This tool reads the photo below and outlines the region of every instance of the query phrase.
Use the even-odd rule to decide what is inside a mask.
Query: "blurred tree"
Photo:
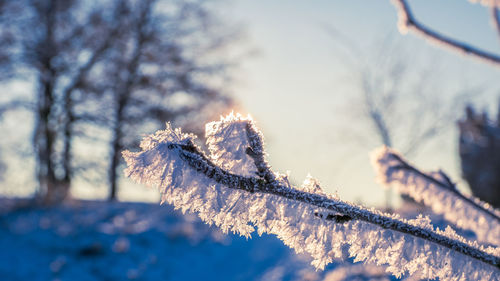
[[[383,145],[395,148],[410,157],[418,154],[425,145],[450,128],[458,117],[456,108],[462,106],[468,98],[480,90],[473,88],[465,88],[456,93],[444,90],[439,84],[439,63],[435,60],[431,63],[423,63],[421,56],[414,54],[410,56],[406,48],[390,34],[379,38],[368,48],[362,48],[347,37],[331,26],[327,26],[327,31],[335,41],[339,57],[347,68],[346,74],[352,94],[348,106],[351,120],[347,123],[346,134],[347,138],[358,140],[362,145],[371,149],[375,146]],[[386,207],[391,208],[391,190],[386,191]],[[406,200],[411,200],[406,196],[401,196]]]
[[[66,197],[69,189],[71,177],[70,172],[61,154],[68,142],[64,141],[65,135],[61,135],[61,130],[66,127],[68,123],[73,122],[66,103],[75,90],[81,86],[82,79],[92,68],[95,63],[109,47],[109,40],[113,37],[112,24],[107,21],[103,6],[84,5],[79,1],[46,0],[38,1],[26,0],[24,1],[7,1],[2,6],[2,26],[4,33],[9,34],[12,41],[10,45],[8,66],[12,67],[16,71],[26,71],[29,78],[36,82],[36,91],[32,106],[35,117],[35,126],[33,136],[33,149],[36,160],[36,175],[39,186],[37,196],[47,203],[60,201]]]
[[[460,132],[459,139],[459,151],[461,167],[463,176],[468,183],[474,195],[496,207],[500,207],[500,155],[497,148],[500,143],[499,125],[500,119],[495,122],[489,120],[486,113],[478,114],[469,106],[466,110],[466,117],[458,122]],[[500,66],[500,55],[488,51],[463,41],[445,35],[418,21],[413,14],[408,1],[401,0],[392,1],[398,12],[400,32],[404,33],[411,31],[426,39],[452,51],[467,55],[495,66]],[[475,0],[471,2],[479,2],[490,10],[491,24],[500,39],[500,0]]]
[[[75,158],[80,150],[85,152],[81,139],[91,139],[94,131],[107,132],[111,135],[110,155],[109,180],[111,187],[111,198],[115,198],[121,147],[137,140],[125,140],[132,131],[143,130],[164,121],[173,121],[183,115],[194,111],[201,112],[201,108],[210,101],[228,103],[229,98],[221,94],[215,83],[209,87],[212,76],[223,77],[229,63],[207,55],[223,48],[233,34],[223,30],[223,25],[217,25],[204,1],[154,1],[112,0],[106,1],[23,0],[0,2],[1,39],[0,64],[4,78],[19,78],[21,72],[26,80],[36,84],[36,92],[32,101],[14,98],[1,106],[9,110],[21,107],[33,109],[35,120],[33,139],[33,149],[36,160],[36,175],[38,184],[37,197],[47,203],[59,202],[66,198],[74,176],[83,174],[96,163]],[[174,96],[184,101],[184,106],[174,106]],[[108,147],[102,141],[86,142]]]
[[[464,119],[459,121],[458,124],[460,130],[459,141],[459,151],[462,174],[469,185],[473,194],[478,197],[498,208],[500,207],[500,110],[496,121],[491,121],[486,112],[480,113],[476,113],[470,105],[466,109],[466,115]]]
[[[110,150],[110,162],[107,170],[110,187],[109,200],[115,200],[117,193],[122,161],[121,153],[123,149],[138,146],[138,133],[161,127],[166,121],[185,124],[194,121],[198,124],[200,120],[195,117],[201,113],[206,115],[203,109],[208,109],[213,112],[218,112],[231,104],[231,100],[223,94],[223,90],[211,82],[212,78],[227,79],[226,69],[231,65],[226,59],[214,59],[213,52],[221,52],[234,38],[235,33],[222,25],[213,17],[203,2],[177,1],[167,2],[148,0],[124,2],[129,14],[121,26],[129,31],[120,36],[115,47],[110,53],[100,75],[104,78],[102,82],[103,90],[111,96],[106,115],[111,133]],[[188,115],[191,120],[185,120]]]

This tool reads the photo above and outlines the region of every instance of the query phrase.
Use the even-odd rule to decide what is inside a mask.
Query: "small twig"
[[[445,178],[446,182],[443,182],[427,174],[422,172],[405,161],[399,156],[395,154],[391,153],[390,155],[395,159],[400,162],[400,165],[390,167],[395,170],[401,169],[408,170],[427,180],[432,183],[453,193],[462,200],[468,203],[473,206],[477,209],[485,213],[490,216],[495,220],[500,221],[500,217],[490,210],[489,210],[478,204],[458,191],[456,187],[449,178],[444,172],[440,171],[441,175]]]
[[[384,215],[371,212],[361,207],[352,205],[338,200],[331,199],[321,195],[302,191],[282,185],[278,181],[270,183],[262,179],[253,177],[246,177],[231,173],[217,166],[206,157],[191,141],[184,144],[168,143],[167,148],[178,153],[181,158],[192,168],[213,180],[229,188],[238,189],[252,193],[257,192],[275,195],[287,199],[312,205],[332,212],[339,215],[339,220],[345,220],[349,219],[364,221],[378,226],[387,229],[410,235],[442,246],[500,269],[500,257],[496,257],[466,243],[449,238],[434,231],[413,225],[401,220],[389,217]]]
[[[448,37],[433,30],[416,20],[413,15],[408,3],[404,0],[392,0],[392,2],[398,11],[399,20],[399,24],[401,24],[408,29],[423,37],[457,52],[468,55],[492,64],[500,68],[500,56],[477,48],[452,38]]]
[[[14,100],[4,103],[0,104],[0,119],[4,113],[20,109],[33,110],[34,105],[33,102],[26,100],[20,99],[16,99],[18,100]]]
[[[326,220],[331,221],[338,223],[344,223],[349,221],[352,220],[352,217],[348,216],[349,215],[333,214],[327,214],[325,215],[321,213],[315,212],[314,215],[318,217]]]
[[[491,9],[491,15],[492,23],[494,27],[497,32],[498,39],[500,40],[500,16],[498,11],[498,7],[496,6],[492,6]]]
[[[263,138],[261,134],[254,128],[251,122],[248,122],[246,126],[246,132],[247,138],[249,142],[250,147],[246,148],[246,153],[252,158],[257,169],[257,175],[262,178],[268,183],[274,182],[277,179],[269,166],[265,160],[264,149],[262,145],[263,143]]]

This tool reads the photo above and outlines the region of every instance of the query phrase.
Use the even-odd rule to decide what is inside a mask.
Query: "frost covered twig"
[[[258,192],[271,194],[292,200],[305,203],[344,215],[335,215],[327,214],[326,219],[330,218],[336,222],[344,222],[345,219],[335,219],[335,216],[342,217],[347,216],[353,219],[364,221],[389,229],[404,233],[436,243],[491,264],[496,265],[500,265],[500,258],[490,257],[486,254],[464,243],[458,243],[448,237],[436,233],[428,229],[422,228],[383,214],[379,213],[370,212],[365,209],[338,200],[330,199],[320,195],[305,192],[263,180],[245,177],[233,174],[219,168],[206,158],[200,150],[191,142],[187,142],[187,144],[169,144],[168,149],[177,151],[182,159],[186,161],[192,168],[219,183],[224,185],[229,188],[238,189],[253,193]]]
[[[128,166],[125,173],[136,181],[160,188],[163,200],[184,211],[196,212],[207,223],[216,225],[224,231],[232,231],[248,237],[256,229],[259,234],[266,233],[276,234],[286,244],[299,252],[308,252],[313,258],[313,265],[321,269],[335,258],[342,257],[345,246],[349,246],[350,255],[366,262],[389,265],[386,269],[398,277],[407,272],[426,278],[438,278],[445,280],[489,279],[499,274],[500,252],[497,248],[485,247],[465,240],[450,229],[443,231],[432,227],[428,218],[420,217],[413,220],[405,220],[396,215],[385,214],[343,201],[322,191],[317,181],[308,177],[302,187],[292,187],[286,176],[272,172],[264,157],[262,137],[251,120],[231,115],[221,121],[207,124],[207,142],[210,152],[208,157],[194,143],[194,136],[186,134],[167,125],[167,129],[145,138],[141,144],[142,152],[123,152]]]
[[[497,33],[498,38],[500,39],[500,16],[499,11],[497,6],[493,6],[489,9],[491,10],[491,15],[492,23]]]
[[[397,8],[399,20],[398,25],[401,32],[405,33],[410,30],[434,43],[443,46],[460,53],[468,55],[492,64],[496,66],[500,66],[500,56],[472,46],[441,34],[424,25],[415,19],[409,5],[406,0],[392,0],[393,5]]]
[[[372,163],[377,173],[378,181],[385,186],[389,186],[395,184],[396,189],[401,193],[409,196],[417,201],[431,207],[434,212],[438,214],[443,214],[447,220],[462,228],[471,230],[475,233],[479,241],[487,244],[500,245],[500,212],[492,207],[476,198],[467,196],[458,191],[456,187],[445,173],[441,171],[430,173],[426,173],[422,172],[408,163],[395,150],[385,147],[375,150],[372,154]]]

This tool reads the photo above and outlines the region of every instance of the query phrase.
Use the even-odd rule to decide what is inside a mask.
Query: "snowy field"
[[[254,237],[250,240],[234,235],[225,235],[215,228],[209,227],[199,221],[196,217],[188,215],[182,216],[169,206],[141,203],[111,203],[91,201],[73,201],[58,207],[38,209],[27,206],[14,209],[9,208],[16,201],[4,199],[1,201],[0,232],[0,280],[154,280],[322,280],[326,273],[316,272],[306,257],[296,255],[275,237],[268,236]]]
[[[310,258],[296,254],[275,237],[270,235],[256,236],[248,240],[238,235],[225,235],[216,228],[207,226],[193,215],[183,215],[166,205],[140,203],[85,201],[68,201],[61,206],[46,208],[29,207],[29,202],[10,199],[0,199],[0,281],[35,280],[73,280],[77,281],[110,280],[242,280],[304,280],[308,281],[373,280],[399,280],[385,272],[385,268],[357,263],[331,264],[323,271],[316,271],[310,264]],[[415,209],[399,210],[407,215],[414,215]],[[438,217],[434,217],[435,221],[440,221]]]

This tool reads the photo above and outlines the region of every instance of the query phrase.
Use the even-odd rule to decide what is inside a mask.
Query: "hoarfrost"
[[[500,212],[494,209],[487,204],[474,197],[461,194],[447,176],[442,172],[423,173],[409,165],[395,150],[385,147],[375,150],[372,154],[372,163],[377,174],[377,181],[381,184],[387,187],[394,187],[399,193],[407,195],[419,202],[431,207],[435,213],[444,215],[446,219],[461,228],[473,231],[477,235],[477,240],[487,245],[500,246]]]
[[[221,117],[221,121],[216,121],[206,124],[206,133],[207,145],[210,152],[211,160],[218,166],[235,174],[246,176],[253,176],[258,172],[253,160],[247,152],[247,148],[250,148],[249,140],[246,135],[247,127],[250,123],[250,117],[244,118],[241,115],[232,113],[226,117]]]
[[[346,280],[357,281],[363,281],[367,280],[376,281],[391,281],[390,276],[384,271],[383,267],[378,266],[357,264],[357,265],[340,266],[336,268],[327,274],[324,281],[342,281]]]
[[[500,272],[497,267],[500,262],[498,254],[463,239],[458,239],[457,234],[433,229],[427,218],[421,217],[414,220],[405,220],[396,215],[385,214],[343,201],[322,191],[317,180],[308,177],[302,187],[296,188],[291,186],[286,176],[272,172],[264,157],[262,137],[250,118],[232,115],[206,126],[210,156],[206,156],[194,143],[194,136],[181,133],[180,129],[172,129],[168,124],[166,129],[146,138],[141,144],[142,152],[125,151],[123,155],[127,163],[125,174],[137,182],[158,187],[164,201],[185,212],[197,213],[206,223],[218,226],[225,232],[234,232],[249,238],[255,230],[259,235],[266,233],[274,234],[298,253],[308,253],[313,257],[312,265],[321,270],[334,259],[343,257],[343,250],[348,246],[350,255],[357,260],[379,265],[387,265],[387,271],[401,277],[405,272],[418,273],[423,278],[447,280],[479,280],[498,279]]]

